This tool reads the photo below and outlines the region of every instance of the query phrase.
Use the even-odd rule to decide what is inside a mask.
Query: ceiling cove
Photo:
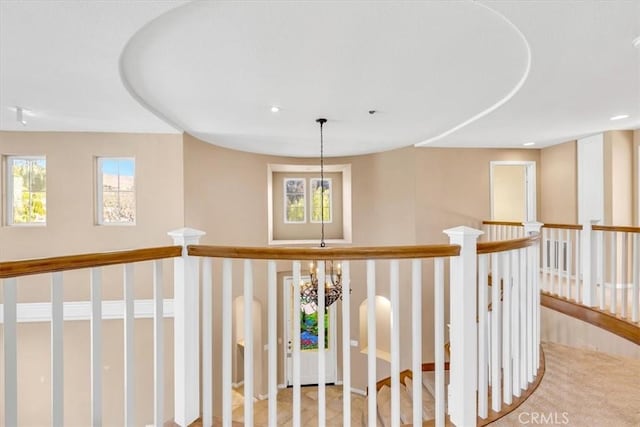
[[[138,30],[125,46],[120,58],[120,75],[125,86],[135,99],[166,122],[207,142],[234,149],[258,153],[303,157],[317,157],[319,146],[316,118],[326,116],[325,149],[328,156],[358,155],[435,141],[490,113],[510,99],[527,79],[531,61],[529,44],[520,30],[501,14],[477,2],[250,2],[190,2],[164,13]]]

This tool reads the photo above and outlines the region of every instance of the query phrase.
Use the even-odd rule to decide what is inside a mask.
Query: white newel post
[[[200,380],[199,365],[199,267],[198,258],[187,256],[187,246],[199,243],[200,238],[207,233],[189,228],[182,228],[168,233],[173,239],[175,245],[183,246],[182,256],[174,259],[174,420],[177,425],[185,427],[200,417],[200,398],[199,394]]]
[[[533,221],[535,222],[528,222],[522,223],[522,224],[524,228],[525,237],[528,236],[535,234],[540,234],[542,226],[545,224],[538,222]]]
[[[448,396],[450,418],[453,424],[460,427],[475,426],[477,421],[477,361],[478,357],[477,328],[477,240],[483,232],[469,227],[461,226],[443,231],[449,236],[450,244],[461,245],[460,257],[450,257],[450,339],[451,345],[450,368],[450,382]]]
[[[583,296],[583,304],[587,306],[596,306],[596,281],[598,260],[596,252],[596,240],[591,227],[599,222],[599,220],[592,220],[584,223],[582,228],[580,240],[581,240],[581,265]]]

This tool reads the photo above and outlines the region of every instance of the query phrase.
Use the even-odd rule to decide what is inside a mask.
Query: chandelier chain
[[[325,193],[324,184],[324,173],[323,134],[323,126],[326,120],[319,119],[320,127],[320,140],[321,144],[320,151],[320,168],[321,176],[320,187],[321,191],[320,195],[321,219],[321,238],[320,247],[326,247],[325,238],[325,234],[324,211],[324,191]]]

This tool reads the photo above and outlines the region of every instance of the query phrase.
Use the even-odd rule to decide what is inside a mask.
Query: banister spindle
[[[101,268],[92,268],[90,273],[91,301],[91,315],[90,319],[91,341],[91,416],[93,427],[102,427],[102,371],[103,367],[102,360],[102,301],[101,278]]]
[[[376,322],[376,294],[375,271],[375,260],[367,260],[366,264],[367,278],[367,357],[368,413],[368,426],[377,426],[377,415],[376,366],[377,361]]]
[[[390,260],[390,292],[391,314],[391,332],[390,337],[391,359],[391,419],[393,427],[400,427],[400,342],[399,338],[400,332],[400,319],[399,312],[400,308],[399,295],[399,264],[398,260]]]
[[[269,427],[277,427],[277,395],[278,391],[277,384],[277,333],[278,335],[277,320],[278,311],[277,302],[277,273],[275,260],[269,260],[267,266],[268,318],[268,411]]]
[[[411,308],[412,312],[412,377],[416,379],[421,378],[422,372],[421,368],[422,360],[422,282],[422,261],[419,259],[412,259],[412,304]],[[412,382],[413,389],[412,393],[413,399],[413,425],[420,425],[422,422],[422,382],[416,380]],[[440,327],[441,341],[444,342],[444,324],[440,325],[436,323],[435,328]],[[436,423],[438,418],[436,411]],[[438,345],[436,339],[436,350]]]
[[[251,260],[245,258],[244,263],[243,287],[244,293],[244,383],[244,426],[253,427],[253,419],[254,369],[253,314],[253,282],[252,265]]]
[[[4,361],[4,426],[18,426],[17,409],[17,326],[17,311],[16,288],[17,280],[13,278],[3,280],[3,339]]]
[[[222,299],[221,303],[222,311],[222,423],[223,427],[231,427],[232,423],[232,352],[233,348],[232,337],[232,329],[233,325],[232,318],[232,260],[228,258],[224,258],[222,268]]]
[[[51,284],[51,377],[52,426],[64,426],[64,364],[63,341],[64,327],[63,276],[62,272],[52,273]]]
[[[488,278],[487,261],[488,255],[479,255],[478,260],[478,358],[478,416],[485,419],[488,415],[488,362],[487,358],[488,352],[488,324],[487,320],[488,314]]]
[[[342,293],[342,341],[343,364],[342,368],[343,384],[343,425],[348,427],[351,423],[351,353],[350,298],[350,262],[345,260],[342,264],[343,295]]]
[[[445,423],[445,394],[444,351],[444,330],[445,326],[444,313],[445,304],[444,293],[444,258],[436,258],[434,261],[434,324],[435,328],[434,335],[434,341],[435,349],[434,353],[435,371],[435,423],[436,427],[444,427]],[[415,382],[422,382],[416,379]]]
[[[213,422],[212,411],[212,396],[213,392],[212,375],[212,350],[212,282],[212,259],[208,257],[202,258],[202,362],[202,427],[211,427]],[[162,405],[161,401],[156,403]],[[156,304],[160,304],[156,299]],[[163,426],[161,424],[157,427]]]
[[[135,427],[135,370],[134,366],[135,362],[134,333],[134,293],[133,270],[133,264],[124,264],[124,302],[125,306],[124,319],[124,422],[125,427]]]
[[[318,294],[317,313],[318,335],[318,346],[317,350],[318,364],[318,421],[319,425],[326,425],[326,372],[325,337],[326,332],[324,319],[325,315],[325,288],[326,284],[325,261],[318,261],[317,269],[318,277]]]
[[[300,261],[294,261],[292,266],[293,274],[293,302],[292,325],[296,324],[292,342],[293,394],[292,420],[293,427],[300,427],[301,423],[301,385],[300,372],[301,362],[300,357],[301,349],[300,334],[298,325],[300,325],[300,312],[301,306],[300,302],[301,282],[301,266]]]

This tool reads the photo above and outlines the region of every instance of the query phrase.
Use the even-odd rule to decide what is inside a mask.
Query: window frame
[[[138,203],[137,196],[137,175],[136,158],[133,156],[96,156],[95,161],[96,193],[96,204],[95,211],[96,213],[95,224],[99,226],[136,226],[138,217],[137,212]],[[133,172],[134,186],[133,195],[135,208],[134,213],[134,222],[125,222],[121,221],[117,222],[104,222],[104,200],[103,195],[104,191],[103,182],[102,164],[104,160],[114,160],[118,161],[125,160],[133,160]],[[120,193],[120,186],[118,186],[118,193]]]
[[[44,160],[45,164],[45,174],[47,170],[47,164],[46,155],[9,155],[4,157],[5,171],[5,178],[6,192],[5,205],[6,225],[10,227],[46,227],[48,219],[48,211],[46,207],[46,195],[48,192],[45,185],[45,218],[44,222],[34,222],[16,223],[14,220],[14,203],[13,205],[14,196],[13,162],[16,160]],[[45,183],[47,179],[45,175]]]
[[[320,173],[320,166],[313,165],[293,164],[267,164],[267,221],[268,245],[317,244],[317,239],[300,239],[296,240],[274,239],[274,210],[273,189],[274,173],[279,172],[283,172],[292,174],[301,173]],[[326,239],[327,244],[352,244],[352,206],[351,173],[351,164],[334,164],[324,166],[324,171],[330,173],[334,172],[341,173],[342,177],[342,239]]]
[[[285,224],[302,224],[307,223],[307,183],[305,178],[291,177],[285,177],[283,180],[283,219]],[[287,181],[302,181],[304,187],[302,192],[303,198],[303,221],[292,221],[287,219],[287,210],[288,194],[299,194],[297,193],[287,193]]]

